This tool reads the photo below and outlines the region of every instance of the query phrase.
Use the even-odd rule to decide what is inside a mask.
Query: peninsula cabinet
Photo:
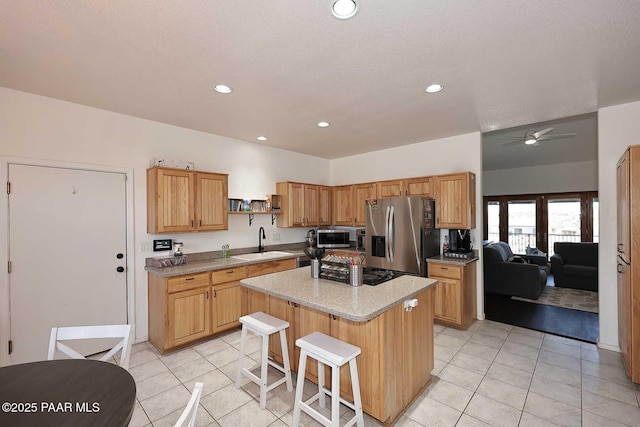
[[[212,296],[212,333],[220,332],[240,325],[239,318],[241,315],[241,293],[240,280],[246,277],[246,268],[243,266],[236,268],[220,270],[211,272]]]
[[[476,189],[475,174],[468,172],[462,173],[434,176],[435,189],[436,209],[436,228],[445,229],[472,229],[476,226],[475,221],[476,205],[475,207]]]
[[[228,184],[228,175],[155,167],[147,170],[147,232],[153,234],[179,232],[227,230],[228,226],[228,204],[227,200]]]
[[[476,261],[463,265],[458,265],[447,263],[428,262],[428,277],[439,281],[435,286],[434,297],[434,319],[438,323],[461,329],[467,329],[477,318]]]
[[[276,185],[276,191],[282,198],[282,204],[283,214],[278,216],[277,223],[277,227],[303,227],[325,225],[331,225],[331,187],[312,184],[307,184],[292,182],[278,182]]]
[[[365,183],[352,185],[333,187],[334,201],[333,221],[334,225],[355,226],[364,226],[366,221],[365,214],[365,203],[367,199],[373,199],[377,197],[377,183]]]

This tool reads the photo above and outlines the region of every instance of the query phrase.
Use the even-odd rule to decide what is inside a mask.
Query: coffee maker
[[[460,229],[449,229],[449,252],[456,253],[468,253],[472,251],[471,244],[470,230]]]

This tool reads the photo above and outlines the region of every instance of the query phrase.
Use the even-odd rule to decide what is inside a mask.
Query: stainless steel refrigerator
[[[371,199],[366,201],[366,264],[368,268],[379,268],[400,271],[425,276],[427,271],[426,258],[438,255],[440,251],[440,230],[435,228],[435,199],[415,197],[405,198]]]

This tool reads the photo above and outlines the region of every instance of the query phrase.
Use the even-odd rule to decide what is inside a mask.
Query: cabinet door
[[[293,326],[297,323],[294,318],[295,310],[296,306],[288,301],[283,299],[272,296],[268,296],[268,309],[267,313],[282,320],[289,322],[290,327],[286,329],[287,346],[288,350],[291,369],[297,370],[297,360],[295,357],[295,343],[293,330]],[[269,356],[278,363],[283,364],[282,350],[279,332],[269,336]]]
[[[436,320],[441,320],[457,324],[461,324],[462,320],[461,305],[461,280],[448,278],[432,277],[440,282],[435,287],[435,294],[434,298],[435,302],[435,316]]]
[[[320,192],[319,186],[315,185],[304,184],[304,217],[303,226],[315,226],[319,225],[320,210],[319,208]]]
[[[419,178],[414,178],[405,180],[405,195],[409,197],[434,197],[433,186],[433,177],[421,177]]]
[[[157,168],[148,169],[147,177],[148,217],[148,233],[162,233],[186,231],[191,231],[195,230],[194,217],[194,173],[188,171]]]
[[[333,221],[335,225],[352,225],[353,218],[352,203],[352,186],[339,186],[333,188]]]
[[[241,315],[241,298],[242,294],[239,280],[212,287],[213,295],[212,305],[213,307],[213,328],[212,332],[217,332],[232,328],[240,325],[239,319]]]
[[[188,343],[207,336],[211,334],[210,308],[210,287],[209,286],[186,291],[173,293],[168,295],[168,315],[167,336],[168,347],[172,347]]]
[[[290,227],[302,227],[304,224],[304,189],[302,184],[296,183],[288,183],[288,205],[286,208]]]
[[[403,403],[407,403],[431,380],[431,372],[434,366],[433,347],[434,340],[432,327],[425,328],[425,325],[433,325],[433,291],[430,289],[416,296],[418,302],[417,306],[410,311],[403,310],[402,330],[404,347],[403,392],[404,390]]]
[[[228,230],[228,200],[227,196],[228,188],[228,175],[220,174],[196,173],[195,177],[196,185],[195,183],[196,195],[195,201],[196,213],[196,229],[200,231],[215,230]]]
[[[333,192],[332,188],[327,186],[321,186],[319,189],[319,225],[332,225]]]
[[[436,190],[436,228],[459,229],[470,229],[475,228],[475,176],[470,173],[435,176]]]
[[[630,177],[629,166],[629,151],[626,151],[624,155],[617,164],[617,252],[626,262],[630,262],[630,251],[629,214],[630,207],[629,202],[630,189],[629,184]]]
[[[329,314],[304,306],[296,306],[298,323],[298,327],[295,333],[295,339],[302,337],[317,331],[331,336],[331,322]],[[306,373],[305,377],[317,384],[317,361],[307,358]],[[295,346],[295,358],[298,362],[300,355],[300,348]],[[325,369],[326,378],[329,378],[330,367]]]
[[[355,216],[353,225],[358,226],[366,226],[366,219],[365,215],[366,211],[366,200],[376,198],[376,183],[368,183],[366,184],[362,184],[354,185],[353,194],[354,208]]]
[[[393,180],[391,181],[385,181],[377,183],[377,198],[387,198],[400,197],[404,196],[404,180]]]
[[[250,289],[245,287],[241,287],[241,299],[242,297],[241,306],[242,306],[241,313],[243,316],[249,314],[257,312],[263,312],[268,313],[268,296],[262,292]]]

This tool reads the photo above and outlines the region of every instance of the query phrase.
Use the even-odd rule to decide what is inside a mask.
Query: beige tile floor
[[[624,426],[640,426],[640,386],[635,386],[626,378],[618,353],[599,349],[594,345],[490,321],[478,321],[467,331],[460,331],[435,325],[435,365],[430,386],[421,394],[396,425],[406,427],[433,426]],[[259,387],[246,381],[240,390],[234,389],[240,334],[238,330],[166,356],[159,355],[149,343],[135,344],[132,351],[130,371],[137,384],[137,401],[130,426],[172,426],[188,401],[193,385],[199,381],[205,383],[196,425],[201,426],[244,427],[291,426],[294,392],[287,392],[284,385],[269,393],[267,408],[261,411],[257,402]],[[254,336],[249,340],[248,352],[254,361],[259,359],[260,338]],[[341,411],[343,425],[353,412],[343,406]],[[380,426],[378,422],[365,414],[365,426]],[[305,426],[320,425],[303,414],[302,421]],[[309,396],[314,390],[309,382],[305,387],[305,395]],[[247,366],[255,363],[248,359]]]

